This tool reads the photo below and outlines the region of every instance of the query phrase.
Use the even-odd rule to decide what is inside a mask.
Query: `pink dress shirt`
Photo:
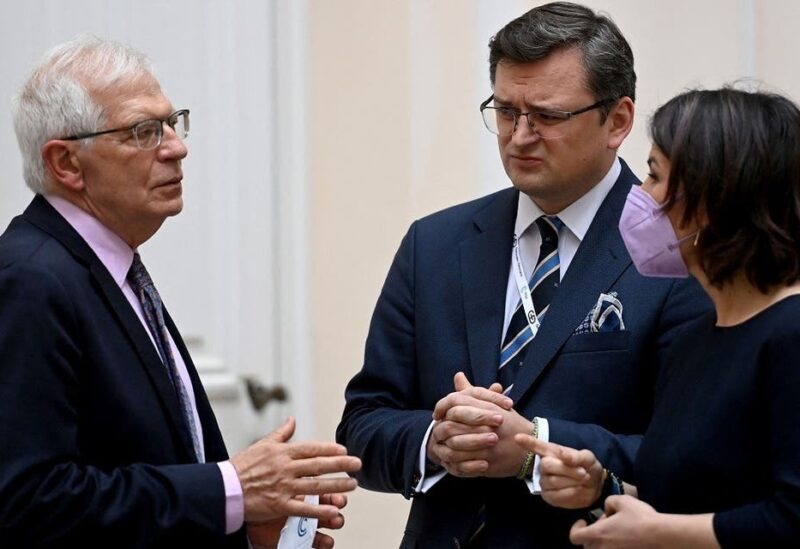
[[[106,268],[123,293],[140,320],[155,348],[155,343],[145,321],[140,302],[127,281],[127,274],[133,261],[134,250],[117,235],[105,226],[96,218],[70,202],[57,196],[49,195],[44,197],[85,241]],[[244,504],[242,488],[236,472],[230,461],[217,462],[223,480],[226,498],[226,535],[235,532],[244,524]],[[204,454],[202,426],[198,415],[192,383],[184,360],[170,334],[169,341],[181,382],[184,386],[188,394],[200,444],[201,461],[204,461]]]

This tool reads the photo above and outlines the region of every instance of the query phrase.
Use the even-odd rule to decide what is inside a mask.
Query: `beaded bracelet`
[[[531,478],[535,461],[535,455],[533,451],[528,451],[524,461],[516,477],[518,480],[526,480]],[[533,417],[533,426],[531,434],[534,438],[538,438],[538,417]]]

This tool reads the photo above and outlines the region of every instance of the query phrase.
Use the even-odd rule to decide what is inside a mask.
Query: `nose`
[[[527,116],[519,116],[517,120],[516,126],[511,136],[511,141],[516,145],[522,145],[537,141],[542,138],[533,126],[532,128]]]
[[[164,123],[161,143],[157,150],[158,157],[160,161],[177,160],[181,160],[187,156],[188,150],[184,141],[178,137],[172,127]]]

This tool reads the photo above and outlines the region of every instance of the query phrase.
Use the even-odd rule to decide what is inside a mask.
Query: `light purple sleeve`
[[[230,534],[240,529],[244,523],[244,501],[242,487],[235,469],[229,460],[217,463],[223,478],[226,500],[225,506],[226,520],[226,534]]]

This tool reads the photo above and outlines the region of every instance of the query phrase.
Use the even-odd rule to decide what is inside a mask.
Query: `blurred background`
[[[232,452],[267,433],[289,413],[299,419],[297,438],[333,439],[347,381],[360,368],[370,315],[397,246],[410,223],[418,217],[508,186],[494,139],[482,125],[477,105],[490,94],[487,41],[507,22],[542,2],[500,0],[28,0],[5,4],[0,33],[0,226],[22,211],[32,196],[24,185],[11,119],[11,99],[45,50],[82,32],[125,41],[151,56],[165,92],[177,108],[191,108],[192,133],[187,143],[190,153],[184,164],[184,213],[168,222],[141,250],[160,291],[190,347]],[[645,130],[648,117],[658,105],[688,87],[712,87],[743,78],[755,79],[795,99],[800,98],[800,75],[792,58],[800,48],[795,22],[800,20],[800,3],[771,0],[609,0],[583,2],[612,16],[633,47],[638,78],[636,125],[620,153],[642,178],[649,144]],[[409,504],[400,496],[359,491],[351,496],[345,529],[336,534],[337,547],[397,547]]]

